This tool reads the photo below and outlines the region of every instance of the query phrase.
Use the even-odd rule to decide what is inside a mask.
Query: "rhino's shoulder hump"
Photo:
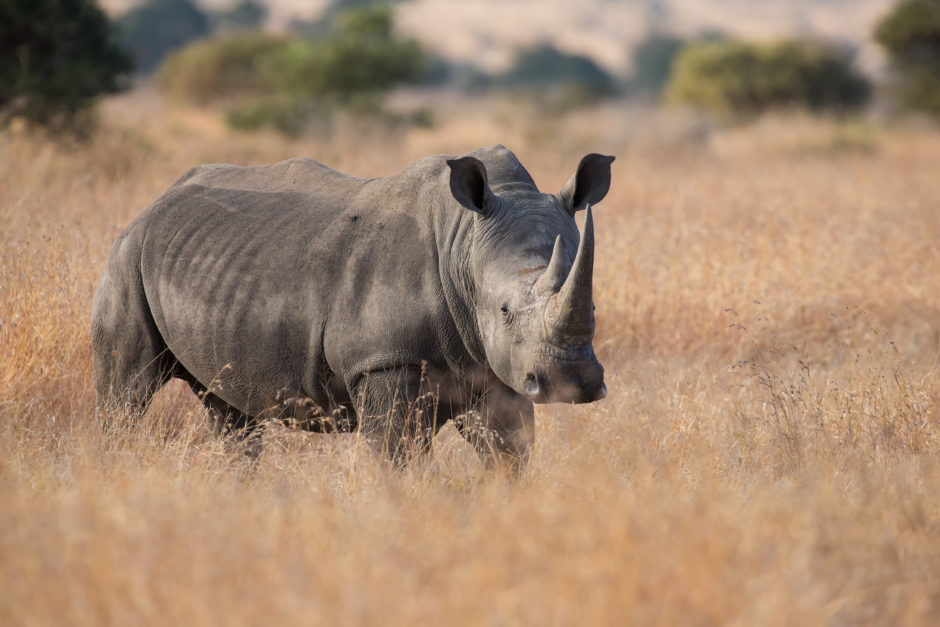
[[[446,189],[447,179],[442,175],[449,170],[446,160],[454,158],[450,155],[433,155],[417,161],[398,173],[383,178],[367,180],[372,184],[366,186],[362,186],[361,191],[356,195],[357,199],[368,205],[381,205],[390,206],[390,199],[397,198],[413,197],[423,190],[430,190],[434,194]],[[366,179],[352,179],[360,182]]]
[[[475,150],[467,155],[475,157],[484,163],[488,173],[489,183],[495,190],[504,186],[516,186],[520,185],[537,189],[531,176],[513,152],[501,144],[496,144]]]
[[[453,159],[454,155],[446,155],[442,154],[425,157],[415,162],[406,168],[396,176],[406,178],[433,179],[448,168],[447,163],[447,159]]]

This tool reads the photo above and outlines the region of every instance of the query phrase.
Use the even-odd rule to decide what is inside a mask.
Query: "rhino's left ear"
[[[609,189],[611,177],[610,165],[616,157],[592,153],[582,159],[575,174],[569,179],[558,194],[568,210],[572,215],[576,212],[585,208],[588,204],[593,205],[600,202],[606,195]]]
[[[488,184],[486,168],[482,162],[473,157],[464,157],[448,160],[447,163],[451,170],[450,179],[450,189],[455,199],[466,208],[485,216],[489,213],[493,206],[494,196]]]

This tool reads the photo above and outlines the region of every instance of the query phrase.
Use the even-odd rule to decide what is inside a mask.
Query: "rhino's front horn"
[[[570,272],[558,292],[550,301],[547,311],[547,323],[552,337],[569,344],[582,344],[590,342],[593,337],[594,325],[592,290],[592,282],[594,251],[594,233],[591,207],[587,206],[583,232],[576,256]]]

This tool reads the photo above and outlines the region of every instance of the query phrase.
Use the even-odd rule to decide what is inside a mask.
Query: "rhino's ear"
[[[588,205],[593,205],[600,202],[606,195],[609,189],[611,177],[610,165],[616,157],[592,153],[584,157],[581,161],[576,172],[563,187],[558,195],[571,214],[583,209]]]
[[[488,184],[486,168],[482,162],[473,157],[456,158],[446,161],[451,170],[450,179],[450,189],[455,199],[466,208],[486,216],[492,208],[494,197]]]

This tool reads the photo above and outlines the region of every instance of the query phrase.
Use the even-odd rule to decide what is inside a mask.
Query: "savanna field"
[[[940,129],[914,122],[842,122],[776,115],[741,126],[717,126],[676,113],[644,111],[619,104],[568,114],[547,113],[518,102],[439,102],[433,129],[346,119],[296,140],[272,134],[234,134],[212,113],[176,108],[142,91],[104,103],[99,132],[88,143],[60,142],[15,128],[0,137],[0,625],[364,625],[395,624],[552,625],[926,625],[940,623]],[[513,149],[543,191],[558,191],[588,151],[617,155],[610,194],[596,209],[596,342],[610,394],[596,405],[536,407],[536,449],[521,478],[486,470],[450,426],[440,432],[431,457],[402,471],[391,470],[353,436],[316,435],[277,427],[265,432],[265,453],[254,465],[210,434],[202,405],[177,381],[162,389],[143,421],[105,430],[96,422],[89,331],[91,299],[112,242],[122,228],[191,166],[205,162],[262,163],[306,155],[355,176],[386,176],[431,153],[463,153],[496,142]]]

